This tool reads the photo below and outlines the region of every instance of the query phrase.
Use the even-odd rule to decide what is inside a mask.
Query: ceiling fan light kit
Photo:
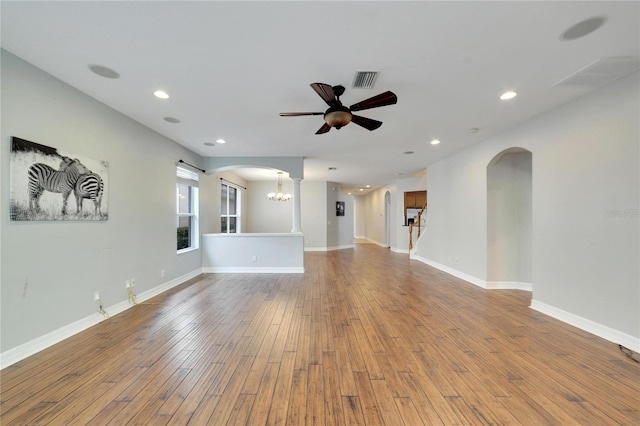
[[[342,127],[350,123],[352,119],[352,115],[350,111],[346,110],[336,110],[325,113],[324,118],[326,123],[330,126],[339,130]]]
[[[381,126],[382,122],[368,118],[352,114],[354,111],[358,111],[396,104],[397,102],[397,96],[392,92],[388,91],[373,97],[352,105],[348,108],[344,106],[340,100],[340,96],[344,93],[345,89],[342,85],[333,86],[323,83],[313,83],[309,86],[325,101],[329,107],[325,112],[302,112],[280,113],[280,116],[286,116],[323,115],[325,123],[315,134],[323,134],[334,128],[338,130],[352,122],[368,130],[373,131]]]

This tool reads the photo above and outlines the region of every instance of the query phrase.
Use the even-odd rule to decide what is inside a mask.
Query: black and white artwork
[[[341,201],[337,201],[336,204],[336,216],[344,216],[345,214],[345,202]]]
[[[61,151],[55,148],[28,141],[17,137],[12,137],[10,165],[11,169],[10,216],[13,221],[50,221],[57,220],[80,221],[108,221],[108,162],[96,160]]]

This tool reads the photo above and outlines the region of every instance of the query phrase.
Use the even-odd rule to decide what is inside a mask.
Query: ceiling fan
[[[309,86],[330,106],[325,112],[298,112],[280,113],[280,116],[294,116],[317,115],[324,115],[325,124],[314,134],[322,134],[328,132],[332,127],[338,130],[351,122],[372,131],[380,127],[383,122],[352,114],[353,112],[390,105],[397,103],[397,97],[393,92],[389,91],[385,92],[352,105],[348,108],[343,105],[339,98],[345,92],[345,87],[340,85],[332,86],[322,83],[313,83]]]

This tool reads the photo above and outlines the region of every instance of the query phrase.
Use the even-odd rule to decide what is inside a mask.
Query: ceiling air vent
[[[352,88],[362,88],[369,89],[373,88],[376,79],[378,75],[378,71],[357,71],[353,83]]]
[[[554,84],[553,87],[572,86],[578,86],[595,88],[610,83],[639,69],[639,62],[637,57],[609,57],[599,59]]]

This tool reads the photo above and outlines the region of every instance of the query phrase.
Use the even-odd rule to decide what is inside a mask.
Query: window
[[[177,182],[176,191],[177,197],[176,201],[177,207],[177,248],[178,252],[185,251],[191,249],[197,249],[199,245],[198,232],[198,177],[197,173],[178,167],[177,170]]]
[[[240,210],[240,192],[238,188],[221,181],[221,233],[240,233],[240,228],[239,212]]]

